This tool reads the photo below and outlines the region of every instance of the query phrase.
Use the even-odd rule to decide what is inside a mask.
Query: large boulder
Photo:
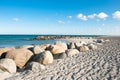
[[[8,72],[0,70],[0,80],[6,80],[6,78],[12,77],[13,74],[11,74]]]
[[[76,49],[70,49],[66,50],[66,52],[67,56],[71,56],[77,54],[79,54],[79,51]]]
[[[54,45],[51,45],[46,49],[49,50],[53,53],[51,54],[57,54],[65,52],[66,49],[67,51],[67,44],[65,43],[59,42],[55,42]]]
[[[68,45],[68,49],[74,49],[75,47],[75,46],[74,42],[71,42],[66,45]]]
[[[82,46],[87,44],[83,41],[79,41],[81,42],[77,42],[76,41],[75,46],[77,49]]]
[[[23,45],[25,46],[21,46],[18,48],[23,49],[27,49],[35,47],[32,45]]]
[[[42,49],[38,46],[34,46],[33,48],[29,48],[29,50],[31,50],[34,54],[38,54],[44,51],[43,49]]]
[[[18,67],[21,68],[26,64],[33,54],[30,50],[24,49],[14,49],[16,50],[11,50],[7,52],[6,57],[7,58],[13,59]]]
[[[10,73],[15,73],[16,71],[16,66],[15,62],[11,59],[4,58],[6,59],[1,59],[0,62],[0,69],[4,71],[6,71]]]
[[[65,50],[69,49],[67,48],[67,44],[65,43],[63,43],[59,41],[55,42],[54,44],[64,49]]]
[[[33,71],[34,72],[38,72],[45,69],[45,66],[37,62],[31,62],[26,65],[26,69],[29,69]]]
[[[58,54],[53,54],[53,58],[56,59],[63,59],[67,57],[66,53],[60,53]]]
[[[89,49],[93,49],[91,50],[97,49],[97,46],[93,44],[89,44],[87,45]]]
[[[16,48],[12,47],[9,47],[11,48],[0,48],[0,56],[4,53],[5,53],[10,50],[14,50]]]
[[[43,44],[39,46],[41,49],[45,50],[51,45],[49,44]]]
[[[81,52],[88,51],[89,50],[88,46],[81,46],[81,48],[80,46],[78,50]]]
[[[49,49],[52,53],[53,54],[57,54],[65,52],[66,49],[63,48],[59,46],[55,45],[51,45],[49,48]]]
[[[45,51],[39,54],[36,54],[33,58],[33,60],[42,64],[49,64],[53,63],[53,56],[51,52],[49,51]]]

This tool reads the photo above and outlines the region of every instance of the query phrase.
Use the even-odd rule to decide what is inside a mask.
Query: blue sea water
[[[57,41],[58,40],[31,40],[37,36],[39,35],[0,35],[0,48],[7,47],[16,47],[26,45],[36,44],[34,45],[46,44],[50,43],[51,44]],[[84,37],[96,37],[97,36],[96,35],[80,35],[79,36]],[[79,35],[70,35],[71,36],[77,36]],[[66,42],[67,41],[61,40],[62,42]],[[98,36],[99,36],[101,35],[97,35]]]
[[[0,48],[7,47],[15,47],[19,46],[26,45],[36,44],[37,45],[51,43],[53,43],[57,40],[31,40],[31,39],[36,37],[37,36],[39,35],[0,35]]]

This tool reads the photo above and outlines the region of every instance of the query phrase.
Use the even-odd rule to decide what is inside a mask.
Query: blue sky
[[[120,35],[120,0],[0,0],[0,34],[68,34],[87,35]]]

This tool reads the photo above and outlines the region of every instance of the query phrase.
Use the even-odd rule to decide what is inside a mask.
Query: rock
[[[10,73],[16,73],[16,66],[15,62],[11,59],[6,59],[8,58],[4,59],[1,59],[0,62],[0,69],[4,71],[6,71]]]
[[[83,45],[79,42],[75,42],[75,48],[78,48]]]
[[[34,54],[38,54],[44,51],[43,49],[42,49],[38,46],[34,46],[33,48],[29,48],[29,50],[31,50]]]
[[[18,48],[23,49],[27,49],[35,47],[32,45],[23,45],[25,46],[21,46]]]
[[[99,39],[95,41],[98,43],[103,43],[105,41],[103,39]]]
[[[67,44],[65,43],[63,43],[59,41],[57,42],[54,43],[54,44],[64,49],[65,50],[69,49],[67,48]]]
[[[35,40],[48,40],[52,39],[50,40],[57,39],[68,39],[73,36],[66,36],[62,35],[64,36],[60,35],[56,36],[58,35],[47,35],[45,36],[37,36],[34,38],[32,39]]]
[[[53,63],[53,56],[51,52],[49,51],[45,51],[39,54],[36,54],[33,58],[33,60],[42,64],[49,64]]]
[[[4,71],[0,69],[0,74],[4,73]]]
[[[47,36],[38,36],[33,39],[35,40],[46,40],[53,39],[51,37]]]
[[[45,50],[51,45],[49,44],[43,44],[39,46],[41,49]]]
[[[77,54],[79,54],[79,51],[76,49],[68,49],[67,51],[66,49],[66,54],[69,56]]]
[[[10,48],[0,48],[0,56],[4,53],[5,53],[10,50],[14,50],[16,48],[12,47]]]
[[[29,69],[33,71],[34,72],[38,72],[45,69],[45,66],[37,62],[31,62],[26,65],[26,69]]]
[[[81,52],[88,51],[90,49],[86,46],[81,46],[78,50]]]
[[[100,46],[104,44],[100,43],[96,43],[96,45],[99,45]]]
[[[56,59],[63,59],[67,57],[66,53],[61,53],[59,54],[53,54],[53,58]]]
[[[89,49],[93,49],[91,50],[97,49],[97,46],[93,44],[89,44],[87,45]]]
[[[6,80],[6,78],[12,77],[13,74],[8,73],[10,72],[6,72],[2,71],[4,72],[0,73],[0,80]]]
[[[7,52],[6,57],[7,58],[13,59],[18,67],[21,68],[27,63],[33,54],[30,50],[24,49],[14,49],[16,50],[11,50]]]
[[[51,45],[49,49],[52,53],[53,54],[57,54],[65,52],[66,49],[63,48],[59,46],[55,45]]]
[[[110,42],[110,40],[108,39],[106,39],[105,42]]]
[[[68,49],[74,49],[75,47],[75,46],[74,42],[70,42],[72,43],[68,43]]]
[[[81,42],[77,42],[76,41],[75,46],[77,49],[82,46],[87,44],[83,41],[79,41]]]

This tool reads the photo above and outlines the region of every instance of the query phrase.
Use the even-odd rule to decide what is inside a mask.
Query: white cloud
[[[70,19],[74,18],[71,16],[70,16],[66,16]]]
[[[83,21],[87,21],[87,19],[88,21],[87,16],[84,15],[80,13],[80,14],[77,15],[77,18],[83,20]]]
[[[93,19],[98,15],[94,13],[95,14],[89,15],[88,14],[88,18]]]
[[[13,21],[19,21],[19,18],[13,18]]]
[[[120,20],[120,11],[117,11],[113,13],[113,18],[116,19]]]
[[[100,19],[104,19],[105,20],[108,16],[106,13],[102,12],[98,13],[100,14],[96,14],[96,13],[86,16],[81,13],[77,15],[77,18],[82,20],[87,21],[89,19],[97,19],[95,20]]]
[[[105,13],[103,12],[100,13],[96,16],[101,19],[105,19],[109,16]]]
[[[65,24],[65,22],[60,20],[57,22],[60,24]]]

